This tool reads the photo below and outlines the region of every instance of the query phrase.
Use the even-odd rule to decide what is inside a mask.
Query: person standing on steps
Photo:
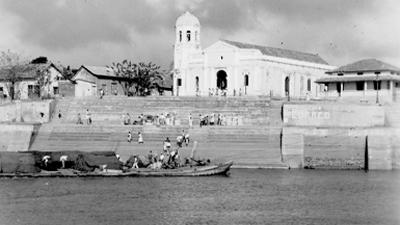
[[[80,113],[78,113],[77,116],[77,120],[76,124],[83,124]]]
[[[143,137],[141,132],[138,132],[138,144],[144,144],[144,142]]]
[[[193,118],[191,113],[189,113],[189,119],[188,117],[189,121],[189,128],[193,128]]]
[[[130,143],[132,140],[132,135],[130,130],[128,133],[128,136],[127,141]]]
[[[86,112],[86,117],[87,123],[89,126],[92,122],[91,115],[89,111],[89,109],[87,109]]]

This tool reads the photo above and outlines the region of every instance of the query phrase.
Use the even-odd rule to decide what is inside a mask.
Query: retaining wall
[[[37,123],[41,123],[48,122],[51,118],[52,112],[53,114],[54,104],[53,100],[47,100],[43,101],[16,101],[12,103],[0,106],[0,122],[18,122]]]
[[[34,126],[35,125],[23,124],[0,124],[0,151],[28,151]]]
[[[302,126],[325,127],[365,127],[384,126],[385,122],[385,117],[384,108],[379,106],[364,105],[334,104],[284,104],[283,115],[283,122],[285,126]]]

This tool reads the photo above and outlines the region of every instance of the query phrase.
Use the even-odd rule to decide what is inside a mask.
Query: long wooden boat
[[[184,167],[173,169],[152,169],[144,168],[134,169],[130,169],[127,171],[116,170],[112,170],[93,172],[83,172],[72,170],[67,169],[55,171],[44,171],[37,173],[0,173],[0,177],[8,177],[12,178],[17,177],[30,177],[34,178],[39,177],[184,177],[182,176],[191,177],[203,176],[224,175],[228,175],[231,166],[234,162],[230,161],[228,162],[216,165],[197,166],[191,167]]]

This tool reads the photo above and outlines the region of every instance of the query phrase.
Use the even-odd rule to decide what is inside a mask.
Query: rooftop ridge
[[[219,39],[222,41],[240,48],[257,49],[261,51],[264,55],[268,55],[283,58],[293,59],[296,60],[309,62],[328,65],[328,63],[319,56],[319,54],[308,53],[295,50],[291,50],[282,48],[265,46],[260,45],[241,42],[228,40],[226,39]]]

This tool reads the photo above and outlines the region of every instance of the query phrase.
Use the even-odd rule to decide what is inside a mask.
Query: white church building
[[[219,40],[204,50],[200,46],[201,28],[199,20],[187,11],[176,20],[176,37],[174,53],[174,94],[180,96],[208,95],[209,93],[223,90],[229,95],[270,95],[276,97],[290,96],[296,98],[319,96],[324,89],[323,85],[317,84],[313,81],[328,75],[324,73],[335,68],[322,59],[319,55],[278,48],[268,47],[226,40]]]

